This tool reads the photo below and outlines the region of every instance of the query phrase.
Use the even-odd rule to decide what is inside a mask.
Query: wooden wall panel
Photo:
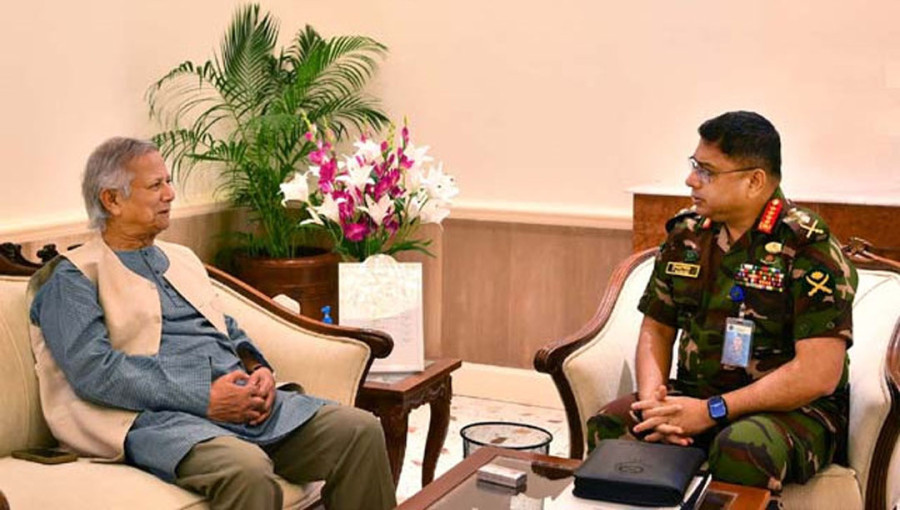
[[[687,197],[644,194],[635,194],[633,198],[633,249],[635,253],[655,246],[659,246],[666,238],[665,222],[674,216],[678,211],[691,205],[691,200]]]
[[[510,293],[509,262],[511,257],[511,232],[507,224],[445,220],[443,261],[442,340],[440,355],[458,357],[466,361],[510,366],[508,343],[508,324]],[[487,360],[503,360],[503,363],[493,363]]]
[[[190,247],[204,262],[212,264],[215,256],[221,247],[225,245],[225,240],[222,234],[236,230],[245,229],[247,213],[230,209],[205,214],[173,219],[171,226],[158,237],[162,240],[180,244]]]
[[[435,257],[431,257],[418,252],[404,252],[397,255],[397,260],[403,262],[421,262],[423,266],[423,295],[425,356],[432,359],[441,357],[441,336],[443,279],[442,275],[443,231],[439,225],[430,224],[422,227],[417,238],[430,239],[431,243],[428,249]]]
[[[531,369],[534,353],[545,343],[576,331],[593,315],[613,268],[631,252],[631,231],[458,220],[445,220],[443,259],[442,355],[458,357],[471,362]]]
[[[865,239],[873,244],[881,254],[893,259],[900,259],[900,228],[895,227],[900,207],[879,205],[845,204],[827,202],[797,201],[797,204],[810,209],[818,214],[826,221],[831,231],[842,243],[846,243],[851,236]],[[633,209],[634,217],[634,227],[633,248],[635,252],[658,245],[665,239],[664,223],[681,209],[690,206],[690,200],[686,197],[638,193],[634,195]]]

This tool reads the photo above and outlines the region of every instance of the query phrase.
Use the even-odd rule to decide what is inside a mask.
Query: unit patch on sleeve
[[[693,264],[678,262],[668,262],[666,268],[666,274],[675,276],[679,276],[691,278],[697,278],[700,272],[701,266],[697,264]]]
[[[820,298],[825,296],[833,294],[833,283],[831,280],[831,276],[826,270],[820,269],[816,269],[809,271],[805,277],[805,281],[808,287],[807,296],[812,297],[819,295]]]

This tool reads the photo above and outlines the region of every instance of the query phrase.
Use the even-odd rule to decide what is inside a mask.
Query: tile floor
[[[563,410],[531,406],[470,397],[454,396],[451,403],[451,415],[448,434],[437,464],[435,478],[441,475],[463,459],[463,450],[460,429],[470,423],[482,421],[501,421],[525,423],[538,426],[550,432],[554,436],[550,446],[550,454],[565,457],[568,453],[568,433],[566,427],[565,414]],[[414,410],[409,416],[409,430],[406,454],[397,493],[398,501],[403,501],[421,489],[421,467],[430,413],[427,405]]]

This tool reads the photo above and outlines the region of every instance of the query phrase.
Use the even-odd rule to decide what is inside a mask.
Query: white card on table
[[[395,346],[388,358],[375,360],[370,372],[403,372],[420,371],[424,369],[424,340],[422,286],[422,263],[399,263],[388,256],[378,255],[369,258],[363,263],[339,263],[339,319],[340,325],[382,330],[391,335]]]

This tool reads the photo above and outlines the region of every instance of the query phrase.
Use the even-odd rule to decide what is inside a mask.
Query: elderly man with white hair
[[[128,462],[180,486],[207,496],[213,508],[281,509],[283,496],[274,475],[295,483],[324,479],[323,499],[326,507],[336,509],[385,509],[395,507],[394,490],[381,427],[372,414],[303,394],[276,389],[273,374],[265,358],[233,319],[219,312],[211,283],[200,261],[188,248],[155,240],[169,226],[171,206],[175,193],[164,161],[154,144],[136,139],[112,138],[98,147],[87,161],[82,190],[92,227],[99,229],[98,237],[52,261],[31,280],[31,319],[44,413],[52,431],[64,446],[82,455]]]

